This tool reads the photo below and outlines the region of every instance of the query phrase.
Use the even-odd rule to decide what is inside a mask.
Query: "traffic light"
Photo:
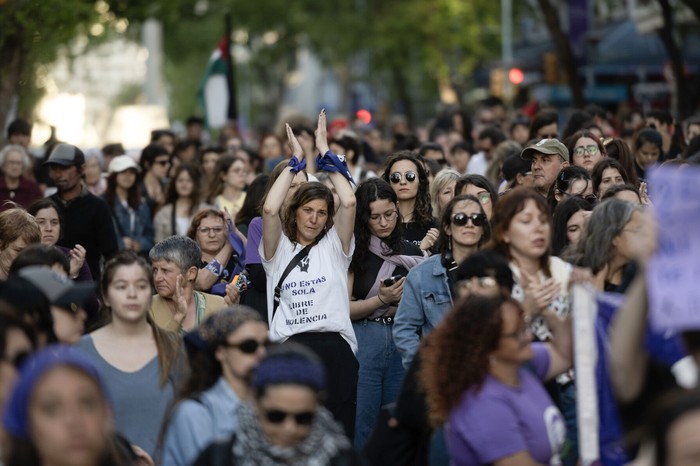
[[[553,52],[548,52],[544,54],[543,59],[544,76],[545,82],[550,84],[554,84],[558,82],[558,62],[556,54]]]
[[[518,85],[522,83],[524,79],[524,74],[522,70],[518,68],[511,68],[509,71],[509,80],[512,84],[517,86]]]
[[[504,96],[505,74],[504,70],[501,68],[497,68],[490,71],[490,95],[501,98]]]

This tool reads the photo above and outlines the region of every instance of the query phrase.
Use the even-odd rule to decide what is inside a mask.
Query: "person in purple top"
[[[460,302],[434,331],[424,352],[421,379],[425,388],[432,422],[436,425],[444,424],[447,447],[453,465],[458,466],[493,464],[498,466],[547,464],[552,465],[561,464],[559,453],[565,439],[565,426],[563,417],[544,389],[542,382],[553,378],[570,368],[572,359],[571,326],[568,320],[562,320],[545,306],[536,306],[550,325],[555,337],[549,343],[532,343],[532,335],[524,317],[523,307],[517,302],[504,296],[488,297],[474,295]],[[533,302],[546,301],[545,297],[532,295]]]

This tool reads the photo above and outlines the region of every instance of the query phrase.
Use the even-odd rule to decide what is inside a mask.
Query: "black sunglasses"
[[[291,416],[294,420],[297,425],[304,426],[309,426],[313,421],[316,414],[312,411],[308,412],[294,413],[290,413],[279,410],[268,410],[270,411],[265,411],[265,415],[268,422],[275,424],[280,424],[286,419]]]
[[[245,354],[252,354],[256,352],[260,346],[267,347],[269,343],[268,341],[261,343],[256,340],[252,339],[246,339],[239,343],[234,343],[224,342],[220,345],[229,348],[234,348],[239,350]]]
[[[463,226],[467,225],[468,221],[471,219],[473,225],[477,227],[481,227],[485,225],[487,220],[486,215],[481,213],[468,215],[460,212],[456,214],[452,217],[452,224],[458,226]]]
[[[404,175],[406,180],[406,181],[410,183],[415,181],[417,177],[416,173],[412,171],[408,171],[403,175],[399,172],[392,172],[389,178],[393,184],[397,184],[401,182]]]
[[[577,197],[586,201],[593,205],[597,203],[598,199],[596,195],[592,194],[584,196],[580,194],[571,194],[567,192],[563,192],[563,194],[569,197]]]

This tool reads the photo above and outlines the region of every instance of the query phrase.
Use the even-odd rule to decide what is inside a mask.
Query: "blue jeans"
[[[358,345],[357,358],[359,362],[359,370],[357,390],[357,405],[354,443],[358,451],[362,449],[373,430],[382,406],[397,401],[405,373],[401,361],[400,355],[394,344],[392,334],[392,325],[364,320],[352,322]]]

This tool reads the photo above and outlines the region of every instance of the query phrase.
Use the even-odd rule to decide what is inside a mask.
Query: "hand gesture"
[[[393,303],[400,301],[402,294],[405,281],[405,277],[401,277],[395,284],[389,286],[385,286],[382,279],[380,282],[380,287],[378,295],[381,301],[388,304]]]
[[[426,251],[433,247],[437,240],[439,236],[439,230],[436,228],[430,228],[420,244],[420,250]]]
[[[549,278],[537,284],[532,280],[525,279],[523,282],[523,289],[525,296],[523,303],[526,313],[531,316],[540,314],[549,307],[552,302],[558,297],[561,291],[561,284],[553,278]]]
[[[642,182],[639,187],[639,195],[641,202],[645,207],[649,207],[653,205],[652,204],[650,197],[648,195],[647,183],[646,182]]]
[[[304,156],[304,152],[300,143],[296,136],[294,134],[292,129],[289,124],[285,124],[289,146],[292,152],[292,155],[297,157],[300,161]]]
[[[77,277],[85,262],[86,252],[85,248],[78,244],[74,245],[76,246],[69,252],[70,272],[69,270],[70,277]]]
[[[325,109],[322,109],[319,115],[318,119],[317,128],[315,132],[315,138],[316,146],[319,152],[323,156],[329,149],[327,135],[327,131],[326,114]]]
[[[176,279],[175,295],[176,311],[174,317],[178,324],[182,326],[187,316],[188,309],[188,305],[184,293],[184,288],[182,284],[184,277],[180,274]]]

